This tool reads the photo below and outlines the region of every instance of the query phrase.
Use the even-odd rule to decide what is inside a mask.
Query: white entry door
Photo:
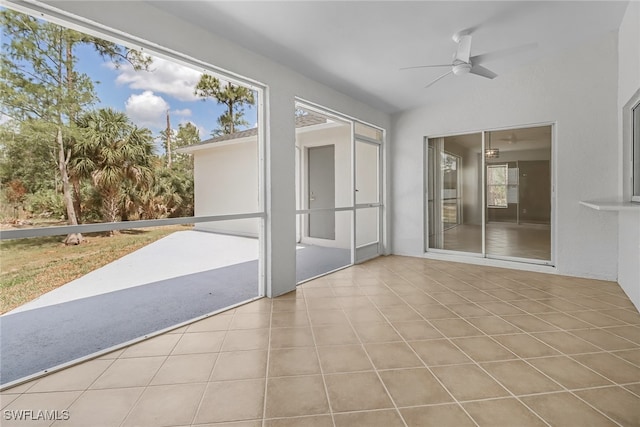
[[[328,146],[308,147],[308,203],[309,209],[335,209],[335,145],[326,145]],[[335,211],[326,211],[316,212],[309,214],[308,229],[308,237],[335,240]]]

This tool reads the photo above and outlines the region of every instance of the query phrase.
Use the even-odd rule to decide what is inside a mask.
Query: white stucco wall
[[[489,84],[434,107],[413,109],[393,116],[392,188],[392,249],[394,253],[418,256],[423,255],[423,141],[425,136],[444,135],[540,123],[556,123],[555,143],[553,149],[555,180],[555,203],[553,212],[556,234],[555,262],[559,273],[613,280],[617,278],[618,236],[617,223],[606,214],[583,207],[578,201],[610,197],[618,192],[617,105],[617,35],[612,33],[492,80]]]
[[[255,137],[229,144],[222,143],[216,147],[198,151],[194,153],[194,188],[195,216],[224,215],[255,212],[259,212],[258,145]],[[195,224],[195,228],[199,230],[225,233],[253,237],[259,237],[259,222],[254,219],[249,219]]]
[[[619,51],[618,111],[622,112],[623,107],[640,87],[640,3],[631,1],[628,6],[619,30]],[[619,254],[618,267],[618,282],[640,311],[640,207],[635,211],[623,211],[618,214],[618,250]],[[626,157],[629,152],[629,147],[625,146],[622,137],[622,118],[619,117],[619,150],[620,154],[618,168],[622,180],[622,173],[625,163],[630,161]],[[624,183],[620,181],[618,188],[622,190]],[[628,198],[628,193],[623,195]],[[617,215],[611,212],[611,216]]]
[[[105,26],[142,39],[262,83],[267,87],[266,105],[268,109],[265,126],[267,149],[265,161],[267,170],[265,186],[268,193],[266,200],[266,251],[268,255],[265,268],[267,280],[267,295],[275,296],[295,289],[295,241],[296,237],[295,206],[295,143],[294,102],[296,96],[386,129],[390,126],[390,116],[312,80],[256,53],[250,51],[224,38],[205,31],[141,1],[108,1],[100,0],[87,2],[47,0],[45,3],[69,13],[86,18]]]

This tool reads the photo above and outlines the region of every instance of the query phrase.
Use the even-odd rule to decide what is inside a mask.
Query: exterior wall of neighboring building
[[[194,152],[194,186],[195,216],[224,215],[255,212],[259,212],[259,187],[258,146],[256,136],[235,141],[208,144],[207,147]],[[245,219],[228,221],[195,224],[195,230],[225,233],[251,237],[259,237],[259,222],[255,219]]]
[[[308,148],[313,147],[319,147],[333,144],[335,148],[335,207],[351,206],[352,193],[351,189],[352,175],[351,130],[349,125],[336,125],[315,130],[303,128],[297,132],[296,143],[298,158],[296,174],[298,209],[308,209],[308,176],[307,172]],[[297,241],[301,243],[330,247],[351,248],[352,232],[352,223],[351,214],[347,212],[336,212],[335,217],[335,240],[311,238],[308,232],[308,215],[298,215],[296,223],[297,229]]]

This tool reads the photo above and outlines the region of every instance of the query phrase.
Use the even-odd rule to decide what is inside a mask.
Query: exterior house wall
[[[619,30],[619,51],[618,110],[620,115],[624,106],[629,100],[640,88],[640,3],[632,1],[628,4],[627,9]],[[640,205],[636,211],[619,211],[618,216],[618,250],[619,254],[618,267],[618,282],[636,306],[640,311]],[[619,141],[620,155],[618,163],[618,168],[622,180],[625,175],[622,174],[625,164],[629,165],[630,148],[622,139],[622,119],[619,118]],[[625,183],[621,181],[618,187],[621,191],[625,187]],[[630,192],[622,196],[628,199]],[[611,217],[617,215],[610,212]]]
[[[259,210],[258,150],[257,139],[253,137],[230,144],[223,144],[194,152],[194,188],[195,216],[223,215],[254,212]],[[219,222],[199,223],[194,226],[196,230],[218,232],[251,237],[259,237],[259,222],[254,219],[245,219]]]
[[[552,214],[555,219],[555,260],[557,271],[564,274],[613,280],[617,279],[618,239],[617,223],[603,213],[580,206],[579,201],[610,197],[618,192],[618,171],[617,126],[617,35],[612,33],[499,77],[466,93],[465,97],[429,107],[419,108],[395,114],[393,122],[392,188],[392,251],[398,254],[423,256],[423,142],[425,136],[447,135],[542,123],[555,123],[554,144],[552,148],[555,194]],[[469,79],[477,76],[462,76]]]

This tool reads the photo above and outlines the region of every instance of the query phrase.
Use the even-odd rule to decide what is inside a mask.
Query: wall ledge
[[[579,203],[584,206],[597,210],[602,211],[610,211],[614,212],[623,211],[635,211],[640,212],[640,203],[635,203],[627,201],[580,201]]]

